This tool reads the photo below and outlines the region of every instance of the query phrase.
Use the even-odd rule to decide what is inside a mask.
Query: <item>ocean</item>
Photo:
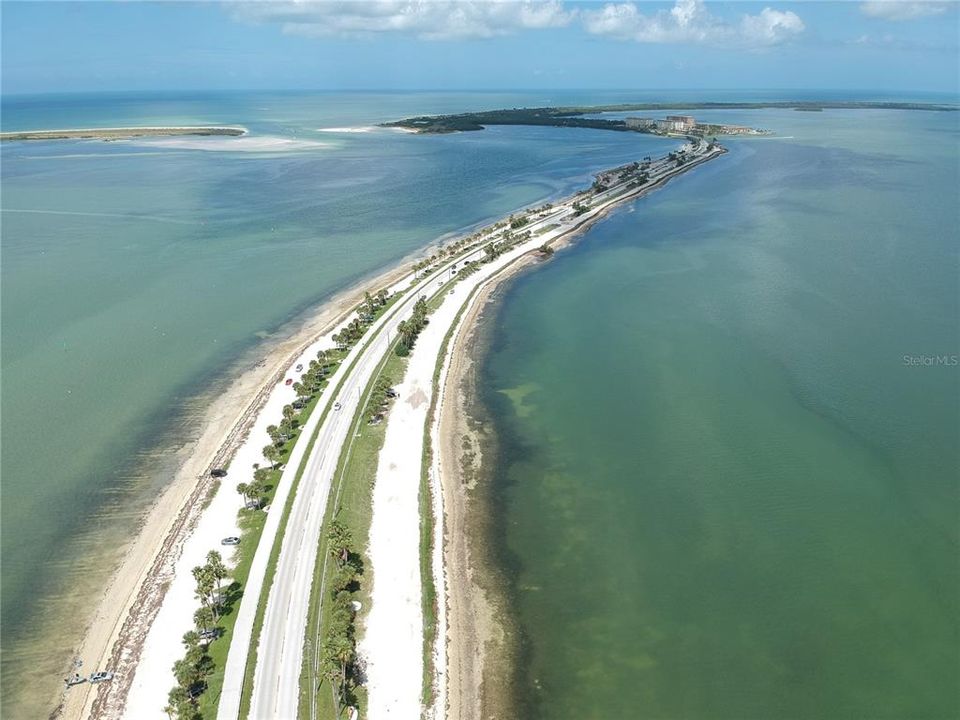
[[[505,596],[520,632],[514,677],[516,716],[554,720],[610,717],[723,720],[785,718],[955,718],[960,716],[960,574],[957,563],[960,508],[960,233],[956,201],[960,178],[960,130],[957,113],[764,111],[692,114],[772,129],[775,137],[730,139],[728,155],[623,208],[596,226],[575,245],[512,282],[486,320],[486,345],[477,378],[478,416],[489,418],[496,433],[487,487],[492,511],[493,558],[505,571]]]
[[[956,568],[946,561],[956,549],[956,370],[903,366],[902,355],[956,352],[956,246],[957,128],[955,115],[871,112],[711,114],[772,128],[791,139],[733,141],[731,154],[611,217],[553,262],[515,283],[498,316],[497,341],[484,366],[503,447],[491,485],[505,514],[503,558],[510,565],[528,661],[519,671],[540,717],[588,717],[626,707],[639,717],[693,717],[710,707],[779,709],[822,689],[821,710],[842,697],[851,709],[891,699],[910,677],[923,688],[926,708],[943,707],[943,678],[956,675]],[[145,508],[171,478],[183,443],[196,435],[208,401],[326,299],[442,237],[589,184],[591,172],[673,148],[673,141],[604,131],[546,128],[498,128],[458,135],[421,137],[369,127],[407,115],[519,106],[705,98],[699,93],[173,93],[2,97],[3,130],[136,125],[237,124],[251,129],[250,138],[6,143],[2,146],[2,473],[0,619],[5,715],[34,718],[49,710],[87,617]],[[522,419],[505,403],[502,391],[529,384]],[[710,93],[708,99],[784,97],[759,93]]]
[[[556,94],[450,93],[259,93],[78,95],[3,97],[3,130],[146,125],[235,124],[250,128],[250,137],[8,143],[2,145],[2,519],[2,671],[5,710],[18,717],[39,717],[51,707],[89,614],[145,508],[172,477],[184,442],[197,434],[208,401],[326,299],[445,236],[590,183],[591,172],[648,154],[668,142],[618,133],[541,128],[505,128],[453,136],[420,137],[370,126],[414,114],[557,102]]]

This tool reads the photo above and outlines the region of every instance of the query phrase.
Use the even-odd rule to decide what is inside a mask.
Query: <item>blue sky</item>
[[[904,0],[764,3],[679,0],[672,2],[622,2],[393,0],[330,2],[32,2],[2,1],[2,90],[4,94],[77,91],[247,89],[553,89],[557,88],[664,89],[668,88],[715,89],[761,88],[960,92],[958,2],[911,2]]]

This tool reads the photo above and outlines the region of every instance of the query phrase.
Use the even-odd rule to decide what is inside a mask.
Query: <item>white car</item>
[[[232,536],[221,539],[221,545],[228,546],[234,546],[239,545],[241,540],[240,537],[235,536]]]
[[[89,678],[89,683],[94,684],[111,680],[113,677],[113,673],[111,672],[104,671],[91,674]]]
[[[335,402],[333,407],[334,411],[339,411],[342,407],[341,403],[339,402]]]

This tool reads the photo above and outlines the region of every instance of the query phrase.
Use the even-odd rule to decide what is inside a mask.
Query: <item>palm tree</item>
[[[198,566],[193,569],[192,573],[196,582],[195,594],[202,603],[211,607],[214,614],[215,619],[219,620],[213,596],[215,581],[209,566]]]
[[[271,463],[271,468],[275,468],[279,462],[281,457],[281,454],[279,450],[275,445],[272,444],[267,446],[263,450],[263,455]]]
[[[350,529],[338,520],[333,520],[327,534],[327,538],[330,545],[329,553],[337,560],[338,566],[342,568],[349,558],[349,547],[352,541],[352,535]]]
[[[244,502],[244,508],[249,504],[249,484],[240,482],[237,486],[237,492],[243,496]]]
[[[199,647],[200,640],[199,635],[196,631],[191,630],[185,633],[182,638],[182,643],[189,654],[192,649],[193,650]]]
[[[269,425],[266,430],[271,440],[275,445],[280,443],[281,441],[278,427],[275,425]]]
[[[266,486],[264,482],[261,478],[257,477],[248,487],[248,492],[253,505],[257,508],[261,507],[266,493]]]
[[[180,688],[188,691],[194,685],[195,681],[196,670],[193,665],[184,659],[181,659],[176,661],[173,667],[173,672],[178,684]]]
[[[215,550],[210,550],[206,556],[207,562],[206,566],[216,585],[216,590],[217,604],[219,604],[220,587],[222,580],[227,577],[227,570],[223,562],[221,554]]]
[[[177,684],[168,694],[168,703],[164,710],[169,716],[175,715],[179,718],[185,718],[186,716],[183,711],[185,707],[189,705],[190,700],[188,692],[183,686]]]
[[[341,707],[343,703],[346,689],[346,668],[353,661],[354,653],[353,643],[344,635],[330,635],[324,640],[321,651],[322,672],[325,678],[330,682],[334,695],[334,701],[337,717],[339,717]]]
[[[340,700],[340,695],[338,687],[338,683],[340,675],[340,668],[335,658],[327,655],[325,646],[321,660],[321,666],[320,671],[323,678],[327,680],[331,688],[331,692],[335,711],[335,717],[339,718],[341,713]]]
[[[196,627],[205,632],[209,630],[215,623],[213,611],[207,606],[203,604],[193,615]]]

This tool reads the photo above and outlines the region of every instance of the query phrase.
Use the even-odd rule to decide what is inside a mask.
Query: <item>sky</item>
[[[907,0],[758,2],[713,2],[689,0],[666,2],[535,0],[402,0],[181,2],[1,0],[0,92],[6,94],[64,92],[261,89],[394,90],[627,89],[818,89],[960,93],[960,15],[957,2],[912,2]]]

